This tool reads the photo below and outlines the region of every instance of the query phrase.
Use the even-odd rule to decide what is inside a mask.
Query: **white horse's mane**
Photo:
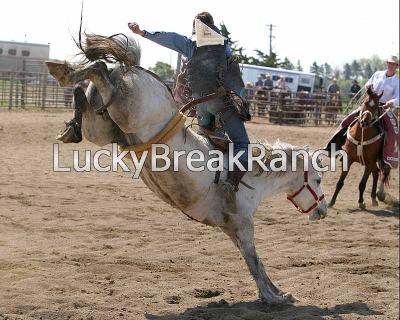
[[[296,146],[289,143],[280,141],[280,139],[276,139],[274,143],[270,144],[267,140],[261,141],[257,141],[257,143],[258,143],[265,147],[267,153],[271,153],[274,150],[281,150],[288,154],[294,151],[307,150],[305,151],[309,152],[309,150],[308,146]]]

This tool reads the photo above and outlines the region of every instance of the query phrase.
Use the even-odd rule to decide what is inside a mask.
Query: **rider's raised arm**
[[[143,37],[144,37],[163,46],[180,53],[184,56],[189,58],[193,57],[194,45],[193,41],[185,36],[179,34],[174,32],[150,32],[145,30]]]

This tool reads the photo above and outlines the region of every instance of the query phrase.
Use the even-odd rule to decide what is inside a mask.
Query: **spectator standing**
[[[357,80],[353,80],[352,85],[350,89],[350,96],[349,94],[350,98],[351,98],[355,97],[357,94],[361,89],[360,85],[358,84]]]
[[[283,90],[287,90],[286,84],[285,77],[281,76],[280,77],[277,82],[277,88]]]
[[[263,85],[262,75],[259,75],[257,79],[258,79],[256,83],[255,84],[256,87],[262,87]]]
[[[254,95],[254,86],[253,86],[252,82],[247,82],[245,88],[245,95],[246,99],[250,99],[249,100],[253,99]]]
[[[264,86],[266,90],[272,90],[273,88],[273,82],[271,78],[271,75],[267,74],[269,75],[266,75],[266,78],[263,84],[263,86]]]
[[[340,88],[338,84],[337,83],[337,79],[335,78],[333,78],[331,83],[328,87],[327,92],[328,90],[328,94],[334,95],[332,94],[338,94],[339,96],[340,92]]]

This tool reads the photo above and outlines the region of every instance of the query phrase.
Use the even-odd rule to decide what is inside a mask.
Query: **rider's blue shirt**
[[[153,32],[145,31],[144,37],[158,44],[180,53],[184,56],[190,59],[192,58],[196,49],[196,42],[187,37],[174,32]],[[226,48],[226,54],[228,58],[233,54],[231,49],[228,45]]]

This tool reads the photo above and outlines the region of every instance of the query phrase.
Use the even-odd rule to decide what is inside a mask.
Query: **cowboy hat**
[[[399,64],[398,59],[396,55],[391,55],[387,58],[386,62],[398,64],[398,62]]]

